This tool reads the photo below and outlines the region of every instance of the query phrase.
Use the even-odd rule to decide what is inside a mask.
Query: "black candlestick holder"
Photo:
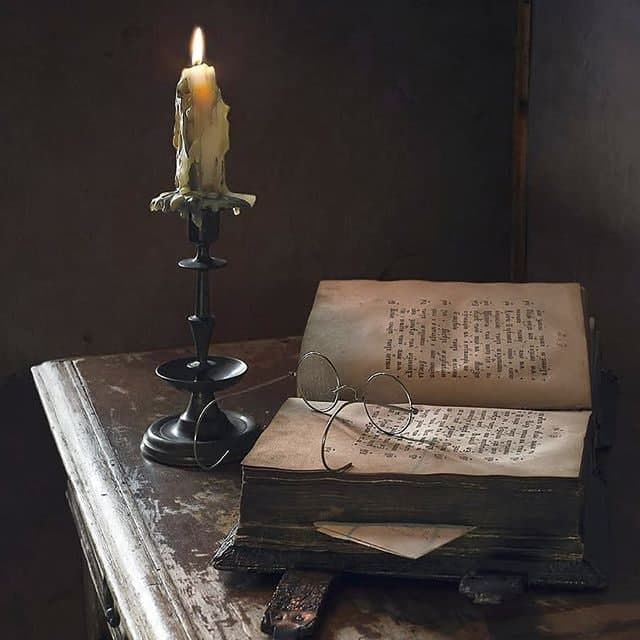
[[[164,212],[175,211],[187,220],[189,240],[195,244],[196,252],[195,257],[178,261],[179,267],[196,272],[196,295],[194,312],[188,318],[196,355],[167,361],[157,367],[156,374],[175,388],[190,392],[191,396],[186,408],[182,413],[161,418],[152,423],[145,433],[141,445],[142,454],[147,458],[165,464],[179,466],[213,466],[219,461],[230,462],[239,460],[248,452],[258,436],[257,425],[251,417],[235,411],[223,410],[214,402],[216,393],[233,385],[247,372],[247,365],[240,359],[209,354],[209,346],[216,318],[210,311],[209,298],[209,272],[226,266],[226,261],[209,255],[209,246],[219,238],[221,212],[250,206],[246,201],[230,196],[192,192],[186,195],[175,192],[162,193],[151,202],[151,210]],[[197,426],[197,459],[194,455],[194,440]],[[206,415],[200,419],[206,406]]]

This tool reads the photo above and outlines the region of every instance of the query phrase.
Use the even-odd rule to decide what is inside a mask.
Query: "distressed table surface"
[[[156,365],[183,352],[177,350],[49,362],[34,368],[34,375],[64,466],[130,638],[218,638],[230,640],[261,638],[260,619],[276,584],[277,577],[219,573],[209,565],[215,547],[236,521],[240,486],[240,467],[233,464],[214,474],[168,467],[143,460],[138,449],[145,428],[156,418],[182,409],[187,397],[163,384],[153,373]],[[640,524],[636,515],[615,540],[616,579],[608,591],[597,593],[530,593],[518,601],[494,608],[474,605],[457,593],[455,586],[365,577],[346,577],[330,599],[318,637],[343,640],[409,638],[421,639],[550,638],[608,638],[617,640],[640,638],[640,597],[637,544]],[[286,339],[220,345],[213,351],[246,359],[250,371],[237,388],[253,385],[294,368],[300,340]],[[285,398],[294,392],[292,379],[228,401],[224,406],[246,410],[266,424]]]

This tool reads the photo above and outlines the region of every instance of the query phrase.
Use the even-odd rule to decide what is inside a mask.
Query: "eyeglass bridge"
[[[353,401],[358,402],[363,401],[363,397],[360,396],[358,391],[356,388],[349,385],[339,385],[335,388],[330,393],[339,394],[343,391],[347,390],[353,393]]]

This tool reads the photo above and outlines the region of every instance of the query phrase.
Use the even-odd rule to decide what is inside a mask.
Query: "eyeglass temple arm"
[[[199,415],[195,425],[193,440],[193,453],[194,459],[199,468],[205,471],[211,471],[218,467],[230,453],[228,449],[217,461],[210,465],[203,464],[198,455],[198,437],[201,425],[207,413],[212,407],[218,403],[218,399],[215,398],[207,404],[202,410]]]
[[[324,468],[328,471],[336,473],[341,473],[353,467],[353,463],[350,462],[340,467],[332,468],[327,461],[325,452],[325,448],[327,437],[334,420],[345,407],[358,402],[357,400],[354,400],[346,402],[339,407],[336,412],[332,414],[326,424],[321,443],[321,458]]]

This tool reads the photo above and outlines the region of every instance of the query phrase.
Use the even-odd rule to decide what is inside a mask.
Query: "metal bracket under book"
[[[469,572],[460,581],[458,589],[460,593],[466,596],[475,604],[501,604],[519,597],[525,592],[526,580],[523,575],[503,574],[484,572]]]
[[[317,625],[320,613],[336,574],[328,572],[314,571],[289,570],[283,574],[267,607],[261,623],[261,630],[277,640],[283,639],[294,640],[311,637]]]

